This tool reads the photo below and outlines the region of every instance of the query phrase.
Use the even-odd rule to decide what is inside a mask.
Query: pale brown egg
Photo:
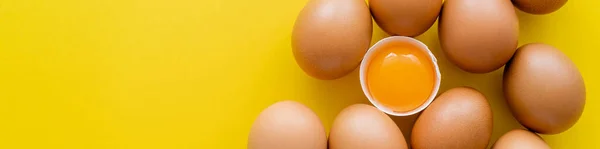
[[[329,149],[408,149],[407,144],[401,131],[390,117],[372,106],[363,104],[355,104],[346,108],[340,112],[334,121],[330,132],[329,143]]]
[[[441,46],[447,58],[458,67],[466,71],[474,73],[485,73],[493,71],[502,67],[511,57],[514,53],[517,47],[519,30],[518,19],[512,4],[509,0],[447,0],[442,8],[439,25],[439,37]]]
[[[443,93],[437,98],[433,102],[428,108],[424,110],[417,120],[413,128],[411,136],[411,146],[415,149],[485,149],[489,142],[492,132],[492,112],[489,104],[483,94],[474,89],[465,87],[457,87],[449,90]]]
[[[340,78],[351,72],[358,66],[364,55],[369,47],[372,33],[372,21],[368,6],[364,0],[310,0],[298,16],[292,34],[292,49],[297,63],[308,75],[315,78],[327,80]]]
[[[442,0],[369,0],[370,9],[374,19],[380,27],[390,35],[411,36],[417,36],[428,30],[435,22],[438,16],[442,6]]]
[[[546,14],[551,13],[559,9],[564,5],[566,4],[568,0],[512,0],[513,4],[519,9],[525,12],[533,14]]]
[[[556,134],[565,131],[571,127],[577,122],[583,111],[586,98],[586,94],[584,81],[579,71],[573,62],[559,50],[549,45],[538,43],[534,43],[525,45],[519,48],[512,59],[505,68],[503,84],[504,94],[508,105],[513,115],[522,125],[533,131],[544,134]]]
[[[291,101],[283,101],[274,104],[263,110],[254,123],[251,128],[248,140],[248,149],[279,149],[283,148],[290,149],[327,149],[327,141],[325,129],[316,114],[312,112],[309,108],[297,102]]]
[[[550,148],[542,138],[536,134],[532,132],[526,130],[520,129],[514,129],[501,136],[496,142],[493,146],[492,149],[550,149]]]

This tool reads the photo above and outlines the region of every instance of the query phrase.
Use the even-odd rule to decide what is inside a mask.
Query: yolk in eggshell
[[[370,93],[374,100],[387,108],[397,112],[406,112],[416,109],[427,101],[434,87],[435,77],[434,66],[428,55],[416,46],[406,43],[395,43],[382,46],[372,59],[367,70],[366,81]]]

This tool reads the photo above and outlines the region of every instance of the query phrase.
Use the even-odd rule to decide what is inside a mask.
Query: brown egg
[[[515,6],[516,7],[525,12],[533,14],[547,14],[555,11],[559,9],[565,4],[566,4],[568,0],[512,0],[512,1]]]
[[[485,149],[489,142],[492,132],[492,112],[489,104],[483,94],[472,88],[459,87],[448,90],[435,99],[431,105],[420,115],[415,124],[412,131],[411,144],[414,149]]]
[[[447,0],[442,9],[439,25],[439,38],[442,49],[449,60],[463,70],[474,73],[485,73],[493,71],[503,66],[511,57],[514,53],[517,47],[519,28],[517,16],[513,7],[509,0]]]
[[[257,118],[251,128],[248,140],[248,149],[279,149],[283,148],[290,149],[327,149],[327,140],[325,130],[318,117],[307,107],[299,103],[291,101],[283,101],[274,104],[265,109]]]
[[[410,36],[417,36],[425,32],[433,25],[437,18],[442,6],[442,0],[369,0],[370,9],[374,19],[381,28],[389,34],[393,35]]]
[[[536,134],[526,130],[520,129],[515,129],[508,132],[499,138],[500,139],[496,142],[492,148],[493,149],[546,149],[550,149],[550,148],[541,137]]]
[[[544,134],[556,134],[564,131],[570,128],[577,122],[583,111],[586,95],[584,81],[580,73],[574,63],[565,55],[557,49],[549,45],[538,43],[534,43],[525,45],[519,48],[512,59],[505,68],[503,84],[503,88],[505,97],[512,113],[521,124],[533,131]]]
[[[364,55],[369,47],[372,33],[372,21],[368,6],[364,0],[310,0],[300,13],[295,23],[292,35],[292,45],[293,53],[298,64],[307,74],[315,78],[328,80],[340,78],[351,72],[358,66]]]
[[[372,106],[363,104],[356,104],[346,108],[340,112],[334,121],[330,132],[329,143],[329,149],[408,149],[407,144],[401,131],[390,117]]]

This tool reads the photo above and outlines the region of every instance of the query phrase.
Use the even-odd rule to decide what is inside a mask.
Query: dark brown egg
[[[449,60],[463,70],[474,73],[485,73],[493,71],[500,68],[509,60],[516,50],[519,31],[518,19],[512,4],[509,0],[447,0],[442,9],[439,25],[439,38],[442,49]]]
[[[356,104],[346,108],[340,112],[334,121],[331,130],[329,140],[329,149],[408,149],[407,144],[401,131],[390,117],[372,106],[363,104]]]
[[[541,137],[534,133],[526,130],[520,129],[514,129],[501,136],[496,142],[492,148],[493,149],[550,149],[550,148]]]
[[[417,36],[425,32],[433,25],[437,18],[442,6],[442,0],[369,0],[370,9],[374,19],[381,28],[389,34],[393,35],[410,36]]]
[[[426,109],[422,113],[417,120],[412,131],[411,144],[414,149],[485,149],[489,142],[492,132],[492,112],[489,104],[483,94],[472,88],[461,87],[448,90],[435,99],[431,105]]]
[[[293,53],[298,64],[307,74],[315,78],[328,80],[339,78],[353,71],[359,64],[369,47],[372,33],[372,21],[368,6],[364,0],[310,0],[298,16],[292,34],[292,45]]]
[[[574,125],[582,114],[585,103],[586,95],[585,87],[583,79],[579,71],[573,62],[559,50],[549,45],[538,43],[524,45],[519,48],[512,59],[507,65],[504,73],[503,88],[505,97],[512,113],[521,124],[533,131],[544,134],[556,134],[565,131]]]
[[[297,102],[289,101],[283,101],[274,104],[263,110],[253,124],[251,128],[248,140],[248,149],[279,149],[283,148],[290,149],[327,149],[327,142],[326,133],[324,128],[316,114],[312,112],[309,108]]]
[[[566,4],[568,0],[512,0],[512,1],[515,6],[516,7],[525,12],[533,14],[547,14],[555,11],[559,9],[564,5]]]

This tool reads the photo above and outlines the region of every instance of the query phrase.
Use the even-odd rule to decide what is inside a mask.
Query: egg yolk
[[[406,43],[395,43],[382,46],[372,59],[367,70],[366,80],[369,91],[372,97],[384,106],[396,112],[405,112],[413,110],[417,108],[427,101],[434,87],[435,76],[434,70],[434,66],[428,55],[416,46]]]

